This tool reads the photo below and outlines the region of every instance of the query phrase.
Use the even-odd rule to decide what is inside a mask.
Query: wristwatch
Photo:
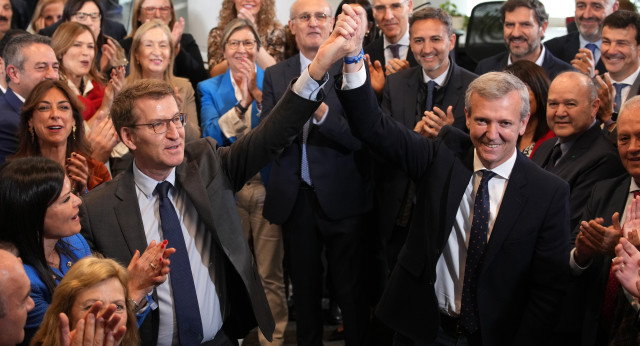
[[[234,107],[239,113],[240,114],[245,114],[248,108],[249,107],[243,107],[241,103],[243,101],[241,100],[239,101],[238,101]]]

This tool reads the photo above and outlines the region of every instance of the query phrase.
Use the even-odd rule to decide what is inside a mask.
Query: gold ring
[[[156,270],[156,265],[154,265],[154,264],[150,262],[149,264],[154,271]]]

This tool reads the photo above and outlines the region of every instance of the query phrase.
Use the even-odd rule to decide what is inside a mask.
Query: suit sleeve
[[[217,90],[212,89],[209,84],[200,83],[198,86],[198,90],[201,100],[201,120],[202,132],[204,137],[211,137],[217,141],[221,146],[224,142],[222,132],[220,128],[218,120],[222,115],[216,102],[214,96]]]
[[[273,68],[267,68],[265,71],[264,76],[262,92],[263,92],[262,106],[261,121],[268,117],[278,100],[274,89],[273,82],[272,72],[274,71]]]
[[[512,345],[538,345],[543,344],[556,323],[560,304],[566,291],[569,275],[568,259],[570,230],[568,217],[569,213],[569,205],[568,201],[569,193],[568,184],[562,182],[554,189],[555,193],[548,198],[548,207],[544,209],[543,224],[537,236],[534,257],[531,265],[530,278],[528,283],[530,292],[525,304],[523,317]]]
[[[176,76],[187,78],[194,85],[208,78],[207,72],[204,68],[204,64],[198,46],[192,35],[183,34],[180,44],[180,50],[175,59],[175,63]]]

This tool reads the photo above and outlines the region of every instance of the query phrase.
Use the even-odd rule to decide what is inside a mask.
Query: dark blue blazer
[[[0,164],[4,163],[7,157],[11,156],[16,152],[18,144],[17,134],[20,120],[20,113],[23,103],[9,87],[6,93],[0,97]]]
[[[624,173],[624,169],[621,164],[618,153],[615,147],[605,136],[599,126],[596,124],[579,136],[566,154],[557,162],[556,166],[549,171],[568,182],[571,189],[570,203],[571,217],[571,228],[577,227],[584,207],[595,183],[602,180],[612,178]],[[558,138],[551,138],[540,145],[531,159],[541,167],[545,167]]]
[[[348,116],[352,132],[376,153],[393,162],[416,182],[416,205],[408,236],[378,307],[377,314],[384,323],[419,344],[429,344],[435,338],[439,323],[439,310],[434,288],[436,277],[435,267],[452,229],[457,211],[473,172],[473,145],[468,135],[456,128],[445,126],[436,140],[426,139],[390,118],[378,106],[375,95],[368,81],[364,86],[351,90],[338,90],[338,95]],[[516,162],[506,188],[485,254],[478,282],[477,296],[482,340],[484,345],[542,345],[546,339],[545,333],[554,325],[555,310],[563,295],[569,274],[567,261],[569,250],[568,198],[570,190],[564,181],[539,168],[518,151]]]
[[[333,88],[333,74],[340,73],[341,63],[332,67],[329,72],[329,80],[325,86],[326,97],[325,102],[329,108],[328,114],[321,125],[311,124],[307,141],[307,155],[311,177],[318,202],[324,213],[329,219],[338,220],[362,214],[372,208],[372,190],[370,184],[370,160],[369,153],[351,133],[341,105]],[[264,206],[263,215],[272,223],[283,224],[289,217],[296,201],[301,181],[300,172],[302,132],[296,141],[287,147],[272,164]],[[300,75],[300,58],[297,54],[292,57],[271,67],[266,70],[263,85],[263,108],[261,120],[265,119],[286,90],[291,80]]]
[[[507,65],[509,52],[507,51],[484,59],[479,62],[476,68],[475,72],[478,76],[488,72],[497,71],[502,71]],[[559,74],[565,71],[575,70],[571,65],[557,58],[547,49],[545,51],[545,55],[542,67],[547,73],[550,79],[552,80]]]
[[[557,58],[570,64],[580,48],[579,32],[578,31],[562,36],[554,38],[544,43],[547,49]],[[600,58],[595,67],[599,72],[601,74],[607,72],[606,67]]]

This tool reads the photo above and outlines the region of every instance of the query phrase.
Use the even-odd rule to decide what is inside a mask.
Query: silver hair
[[[491,72],[480,76],[471,83],[468,88],[465,95],[465,108],[470,115],[472,112],[471,95],[475,93],[484,99],[495,100],[503,98],[509,93],[516,90],[520,95],[521,100],[520,119],[522,120],[530,113],[529,97],[529,93],[525,84],[511,73],[503,72]]]

